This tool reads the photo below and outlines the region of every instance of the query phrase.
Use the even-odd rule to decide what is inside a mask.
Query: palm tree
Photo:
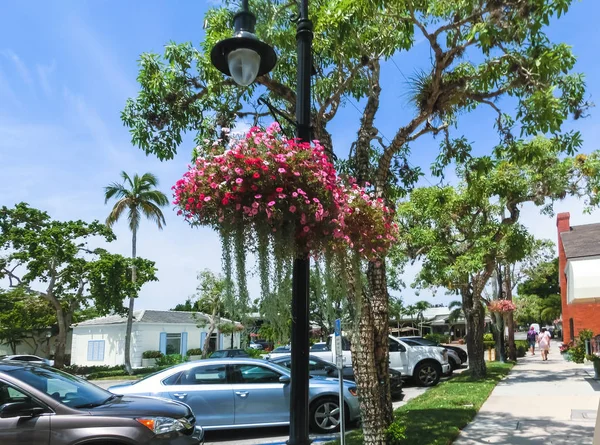
[[[423,318],[423,314],[425,310],[431,307],[431,303],[423,300],[422,301],[418,301],[414,306],[417,313],[417,321],[419,329],[419,335],[422,336],[423,334],[423,324],[424,320]],[[420,324],[419,322],[420,319]]]
[[[450,302],[448,308],[450,309],[450,313],[448,317],[448,321],[451,333],[453,331],[453,326],[459,319],[463,317],[462,305],[461,301],[455,300]],[[454,340],[454,338],[451,339]]]
[[[156,176],[150,173],[145,173],[141,177],[135,174],[133,179],[123,170],[121,174],[124,183],[112,183],[105,188],[105,205],[112,198],[118,199],[106,220],[106,224],[111,228],[126,211],[130,230],[132,234],[132,258],[136,259],[137,233],[142,215],[156,224],[160,231],[166,224],[161,208],[167,205],[169,201],[166,195],[156,189],[158,185],[158,180]],[[128,373],[132,373],[130,354],[131,343],[130,343],[133,319],[134,299],[130,297],[125,340],[125,366]],[[136,280],[135,265],[132,269],[132,282]]]

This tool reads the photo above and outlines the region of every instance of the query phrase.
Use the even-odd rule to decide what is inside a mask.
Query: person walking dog
[[[527,339],[529,346],[531,354],[531,355],[535,355],[535,347],[537,339],[537,333],[534,326],[532,324],[527,334]]]

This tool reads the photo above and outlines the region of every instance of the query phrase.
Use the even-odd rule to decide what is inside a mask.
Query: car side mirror
[[[0,409],[0,418],[21,417],[34,417],[38,415],[42,414],[46,411],[43,408],[35,405],[30,402],[24,402],[13,402],[4,404]]]
[[[291,380],[289,376],[285,375],[281,375],[279,379],[279,382],[283,384],[289,384]]]
[[[337,369],[333,367],[328,367],[327,370],[327,374],[330,375],[334,375],[332,374],[336,373]]]

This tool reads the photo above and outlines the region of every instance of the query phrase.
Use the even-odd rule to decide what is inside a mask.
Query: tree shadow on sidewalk
[[[515,445],[546,444],[551,443],[555,445],[592,445],[595,423],[591,421],[559,421],[555,419],[544,417],[538,417],[534,419],[524,419],[504,414],[500,415],[490,414],[479,415],[472,424],[467,426],[453,445],[476,445],[492,443],[496,445]]]

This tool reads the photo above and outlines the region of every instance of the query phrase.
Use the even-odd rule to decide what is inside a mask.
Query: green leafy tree
[[[414,304],[414,309],[416,313],[417,319],[417,323],[419,330],[419,335],[422,336],[423,334],[423,326],[424,318],[423,314],[425,310],[429,309],[431,307],[431,303],[423,300],[419,301]]]
[[[531,237],[519,223],[520,206],[531,202],[546,212],[551,212],[553,202],[571,194],[578,196],[588,190],[575,158],[562,158],[565,148],[557,139],[534,138],[531,142],[518,142],[515,159],[505,155],[502,147],[497,148],[493,157],[472,158],[456,169],[461,183],[456,187],[428,187],[413,191],[408,202],[401,203],[398,207],[399,220],[406,233],[404,240],[407,249],[417,258],[423,259],[423,267],[417,277],[417,285],[427,287],[444,287],[461,296],[468,329],[467,342],[472,373],[476,377],[485,376],[483,337],[485,314],[483,293],[488,281],[501,262],[513,263],[526,257],[530,253]]]
[[[0,290],[0,342],[8,344],[13,354],[17,354],[17,345],[24,343],[31,343],[35,354],[41,342],[46,340],[46,334],[56,323],[56,314],[49,302],[29,293],[24,288],[13,288],[6,290]]]
[[[125,214],[127,214],[128,224],[132,234],[132,258],[136,259],[137,235],[142,216],[155,223],[160,231],[166,223],[161,208],[168,204],[168,198],[161,191],[157,190],[158,180],[156,176],[150,173],[146,173],[141,176],[135,174],[132,179],[126,172],[122,171],[121,176],[124,183],[113,183],[105,188],[105,205],[113,198],[117,200],[106,220],[106,224],[111,227]],[[128,373],[132,375],[131,359],[130,355],[133,314],[135,299],[130,297],[127,318],[124,353],[125,361],[125,366]],[[137,278],[136,263],[132,269],[132,281],[135,282]]]
[[[1,207],[0,213],[0,278],[6,278],[11,289],[17,289],[30,295],[35,295],[49,302],[55,312],[58,331],[55,347],[55,366],[63,367],[67,334],[76,311],[92,302],[100,313],[117,312],[123,309],[123,301],[119,299],[136,293],[144,281],[131,285],[131,276],[124,271],[132,266],[131,261],[119,256],[111,255],[102,249],[91,249],[88,244],[95,239],[111,241],[115,238],[111,230],[97,221],[86,223],[82,221],[58,221],[51,219],[47,213],[30,207],[22,202],[13,208]],[[143,278],[153,277],[153,263],[140,259],[140,264],[144,265]],[[146,271],[146,266],[151,267],[152,271]]]
[[[211,271],[207,269],[202,271],[198,274],[197,299],[196,303],[206,320],[202,319],[198,322],[199,327],[207,326],[208,330],[204,345],[202,345],[202,357],[205,358],[209,355],[210,339],[215,330],[220,329],[223,324],[221,320],[224,310],[224,303],[227,283],[225,278],[220,275],[216,275]]]
[[[510,141],[516,122],[526,138],[539,133],[558,134],[567,116],[582,117],[586,108],[583,76],[572,72],[576,60],[567,44],[551,42],[545,32],[550,20],[567,12],[572,0],[535,0],[528,2],[509,0],[458,0],[358,1],[316,0],[310,2],[310,15],[314,23],[314,63],[312,128],[314,137],[335,153],[328,127],[348,101],[361,100],[361,117],[349,159],[340,161],[342,169],[353,173],[361,183],[370,182],[379,196],[392,200],[412,185],[419,174],[408,162],[410,143],[427,135],[445,134],[440,153],[444,159],[469,157],[470,147],[460,136],[450,138],[450,131],[460,131],[460,116],[484,106],[497,114],[496,127],[502,140]],[[259,77],[250,87],[240,88],[213,68],[209,58],[210,49],[218,41],[231,35],[231,19],[237,4],[225,0],[225,7],[208,10],[206,36],[199,48],[186,44],[168,43],[163,54],[142,54],[138,78],[141,90],[137,98],[128,101],[121,117],[130,129],[133,143],[161,160],[172,159],[187,132],[195,132],[199,152],[204,139],[213,140],[224,136],[223,128],[232,127],[238,119],[251,119],[255,124],[268,117],[258,100],[262,98],[278,109],[283,125],[289,133],[295,105],[296,64],[294,30],[286,12],[287,4],[265,0],[254,0],[250,5],[257,14],[257,36],[278,49],[279,63],[271,74]],[[388,394],[388,299],[385,261],[371,263],[367,268],[368,286],[349,286],[351,304],[358,305],[353,356],[357,382],[360,392],[365,443],[382,443],[392,418],[391,401]],[[383,70],[395,70],[394,65],[381,63],[398,52],[410,52],[421,37],[429,47],[427,71],[415,74],[407,91],[401,91],[402,85],[397,83],[385,95],[391,98],[409,94],[414,105],[412,115],[393,129],[389,139],[383,137],[376,126],[382,91],[380,80]],[[577,145],[578,133],[559,136],[567,149]],[[502,97],[512,97],[510,101],[501,102]]]

